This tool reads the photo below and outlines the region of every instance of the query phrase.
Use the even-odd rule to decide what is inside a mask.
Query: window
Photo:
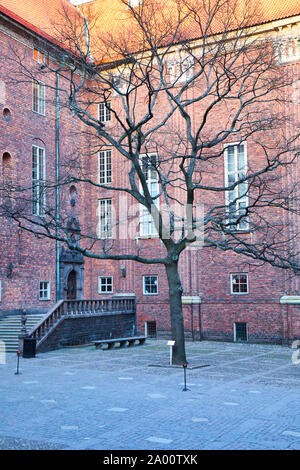
[[[134,8],[140,5],[142,1],[143,0],[128,0],[128,5],[132,8]]]
[[[98,290],[100,294],[103,293],[112,293],[113,291],[113,277],[111,276],[100,276],[98,279]]]
[[[99,238],[104,239],[111,238],[112,236],[112,200],[110,199],[101,199],[103,200],[99,200]]]
[[[239,182],[246,177],[247,171],[247,166],[246,143],[230,145],[225,148],[225,185],[230,186],[237,182],[235,187],[231,190],[226,192],[226,201],[228,218],[228,222],[231,230],[249,230],[249,225],[248,218],[242,216],[246,214],[246,210],[248,203],[248,198],[247,194],[248,190],[248,186],[247,181]]]
[[[295,37],[283,38],[278,41],[274,43],[274,50],[276,59],[278,63],[287,63],[299,61],[300,57],[300,37],[294,36]]]
[[[241,322],[238,322],[234,323],[234,341],[239,342],[244,342],[248,341],[247,323]]]
[[[34,60],[38,62],[39,63],[45,63],[45,57],[44,53],[43,53],[36,49],[34,49],[33,52],[33,56]]]
[[[50,282],[48,281],[40,281],[39,294],[39,299],[42,300],[50,300]]]
[[[146,295],[153,295],[158,294],[158,277],[156,276],[144,276],[143,279],[143,294]]]
[[[194,61],[192,57],[185,57],[177,64],[177,68],[178,80],[181,82],[185,82],[192,78],[194,71]]]
[[[108,184],[112,182],[112,167],[111,154],[111,150],[108,150],[104,151],[100,151],[98,155],[99,178],[99,184]]]
[[[98,120],[101,122],[106,122],[111,120],[111,111],[110,102],[100,102],[98,106]]]
[[[157,166],[158,158],[156,153],[151,153],[149,154],[140,156],[143,174],[144,174],[149,190],[151,196],[154,197],[159,194],[159,176],[157,170]],[[148,210],[145,206],[140,206],[140,236],[157,236],[157,231],[152,217]],[[159,198],[153,200],[155,207],[159,207]]]
[[[167,66],[169,77],[170,83],[175,85],[178,83],[185,82],[192,78],[194,73],[194,60],[192,56],[188,56],[186,57],[182,57],[175,59],[175,58],[168,61]]]
[[[247,294],[249,293],[248,286],[248,275],[246,274],[231,274],[231,294]]]
[[[34,112],[39,113],[37,114],[45,115],[45,86],[43,83],[36,80],[33,80],[33,105],[32,103],[33,108],[32,108]]]
[[[45,212],[45,149],[34,145],[32,148],[32,211],[34,215],[42,216]]]
[[[147,321],[145,324],[145,335],[149,338],[156,338],[157,335],[156,330],[156,321]]]

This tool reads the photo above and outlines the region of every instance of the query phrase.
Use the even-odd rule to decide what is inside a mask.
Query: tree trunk
[[[182,293],[183,291],[180,278],[178,272],[178,262],[175,262],[169,265],[166,265],[166,271],[168,280],[169,290],[170,313],[171,317],[172,340],[174,340],[175,344],[173,348],[173,364],[177,364],[181,365],[186,363],[185,343],[184,334],[184,327],[182,307]]]

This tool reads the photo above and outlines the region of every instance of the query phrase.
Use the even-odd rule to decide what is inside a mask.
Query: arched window
[[[10,153],[6,152],[4,152],[2,158],[2,176],[5,183],[10,183],[12,179],[12,159]]]

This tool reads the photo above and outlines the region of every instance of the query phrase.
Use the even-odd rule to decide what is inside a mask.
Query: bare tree
[[[175,343],[173,359],[177,365],[186,362],[182,305],[182,285],[178,270],[179,259],[184,250],[195,247],[199,250],[215,247],[225,252],[232,251],[258,263],[268,263],[279,268],[299,270],[297,236],[285,230],[286,215],[290,212],[298,213],[298,197],[296,185],[287,185],[286,177],[299,155],[299,126],[290,113],[288,97],[292,79],[279,63],[280,53],[272,35],[264,35],[258,26],[261,20],[257,3],[234,0],[175,0],[166,3],[156,0],[145,0],[136,7],[130,7],[125,0],[119,0],[125,20],[121,27],[105,33],[99,29],[93,8],[83,10],[86,19],[80,29],[64,11],[64,27],[57,25],[58,42],[68,45],[65,50],[55,50],[59,66],[49,63],[36,77],[60,73],[60,90],[71,112],[83,123],[89,146],[89,155],[113,148],[119,156],[119,167],[123,177],[106,180],[90,173],[88,165],[75,155],[66,160],[59,182],[47,180],[39,191],[48,193],[42,218],[33,217],[26,206],[32,203],[32,185],[13,187],[13,202],[2,207],[2,213],[15,219],[22,228],[38,235],[60,240],[89,258],[117,260],[133,260],[139,263],[164,265],[168,279],[172,333]],[[111,221],[106,221],[107,211],[100,215],[100,230],[83,225],[79,238],[70,238],[67,228],[67,215],[57,222],[55,193],[58,183],[61,188],[72,183],[79,183],[87,187],[108,189],[137,205],[139,227],[146,235],[159,237],[162,246],[153,257],[147,257],[135,243],[127,254],[121,250],[119,237],[111,237]],[[19,59],[18,71],[23,80],[32,79],[33,70],[25,70]],[[125,214],[119,214],[116,221],[119,229]],[[109,125],[104,120],[107,112],[111,119]],[[287,122],[294,131],[287,135]],[[131,220],[129,216],[124,218],[127,226]]]

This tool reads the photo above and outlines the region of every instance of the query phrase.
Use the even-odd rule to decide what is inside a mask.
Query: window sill
[[[240,296],[243,295],[241,296],[245,295],[249,295],[249,292],[234,293],[231,292],[231,295],[235,296],[235,295]]]
[[[159,239],[159,235],[140,235],[134,238],[137,240],[140,239]]]
[[[46,117],[46,113],[40,113],[37,111],[32,110],[32,112],[36,115]]]

